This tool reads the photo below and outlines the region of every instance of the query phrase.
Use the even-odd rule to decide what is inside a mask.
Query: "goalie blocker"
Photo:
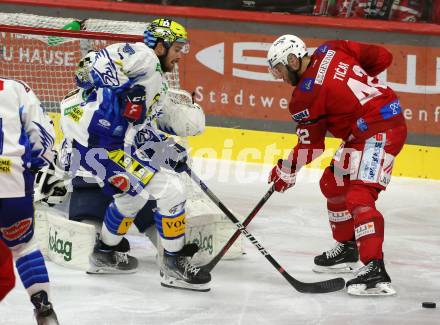
[[[36,203],[36,225],[35,234],[44,255],[56,263],[69,268],[87,271],[89,267],[89,255],[92,253],[96,238],[96,231],[94,226],[82,221],[91,221],[95,223],[102,223],[105,209],[111,198],[103,193],[98,184],[88,183],[78,177],[73,180],[73,190],[71,194],[69,211],[65,212],[42,204]],[[192,263],[196,265],[205,265],[215,256],[233,234],[234,230],[231,223],[210,205],[201,199],[191,201],[188,205],[188,213],[186,229],[186,243],[195,243],[199,246],[199,250],[193,258]],[[152,210],[156,207],[154,201],[149,201],[136,217],[134,223],[139,231],[146,234],[156,247],[161,241],[157,239]],[[243,244],[241,240],[235,243],[224,257],[231,259],[239,257],[243,254]]]

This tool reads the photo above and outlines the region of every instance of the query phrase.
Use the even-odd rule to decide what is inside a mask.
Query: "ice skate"
[[[349,280],[346,284],[347,291],[349,295],[363,296],[387,296],[396,294],[395,290],[391,284],[391,280],[385,269],[383,260],[372,260],[358,271],[355,279]]]
[[[31,303],[35,306],[34,313],[38,325],[57,325],[59,324],[56,313],[53,308],[51,303],[48,301],[48,297],[46,292],[42,290],[36,293],[31,296]]]
[[[160,269],[161,283],[162,286],[166,287],[206,292],[210,290],[209,283],[211,281],[211,277],[210,273],[203,270],[199,267],[194,266],[190,262],[191,258],[197,250],[194,251],[194,244],[193,244],[183,246],[182,250],[172,255],[166,252],[164,254]]]
[[[96,243],[94,250],[89,259],[90,265],[87,273],[92,274],[112,274],[135,273],[137,269],[138,263],[136,258],[127,254],[130,249],[129,244],[127,239],[123,238],[119,244],[115,246],[109,246],[105,244],[100,240]]]
[[[362,265],[359,261],[359,256],[357,247],[355,241],[347,241],[342,243],[337,242],[335,247],[327,251],[320,255],[315,257],[313,271],[319,273],[351,273],[359,269]]]

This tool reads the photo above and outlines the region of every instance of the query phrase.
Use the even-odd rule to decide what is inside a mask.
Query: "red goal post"
[[[1,40],[0,47],[0,69],[2,77],[17,79],[24,81],[29,84],[43,104],[47,112],[59,113],[59,103],[67,93],[76,87],[74,80],[74,72],[81,57],[91,50],[98,50],[115,42],[135,42],[142,41],[142,37],[135,35],[114,34],[102,32],[59,30],[21,26],[0,25]]]

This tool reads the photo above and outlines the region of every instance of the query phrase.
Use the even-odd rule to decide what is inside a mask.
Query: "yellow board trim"
[[[293,134],[280,133],[215,127],[207,127],[203,134],[195,137],[190,137],[189,142],[191,149],[191,156],[217,159],[221,159],[257,163],[273,164],[280,158],[286,157],[297,142],[297,136]],[[403,149],[396,159],[393,171],[393,176],[403,176],[408,177],[440,180],[440,169],[436,164],[440,159],[440,148],[406,144]],[[313,162],[310,167],[315,168],[325,168],[329,163],[334,153],[339,146],[341,141],[333,138],[326,138],[326,150],[323,155]]]
[[[207,127],[203,134],[195,137],[189,137],[189,144],[191,148],[190,156],[199,157],[240,161],[254,163],[260,163],[273,164],[280,158],[286,157],[297,142],[297,136],[293,134],[215,127]],[[440,161],[440,147],[434,147],[406,144],[397,158],[393,170],[393,175],[408,177],[440,180],[440,170],[435,163]],[[323,155],[311,164],[311,168],[323,168],[328,165],[335,151],[340,144],[340,140],[332,138],[326,138],[326,150]],[[57,144],[62,138],[62,133],[59,124],[59,113],[49,113],[50,117],[54,120],[57,139]]]

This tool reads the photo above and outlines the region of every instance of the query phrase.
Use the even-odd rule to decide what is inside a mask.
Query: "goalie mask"
[[[75,80],[78,87],[85,89],[90,89],[94,87],[94,86],[91,80],[90,74],[90,70],[92,66],[96,59],[96,56],[97,52],[95,51],[89,51],[79,62],[77,68],[75,71]]]
[[[184,26],[177,22],[169,19],[156,19],[148,25],[144,33],[144,43],[149,47],[153,49],[155,48],[159,41],[162,41],[165,47],[165,48],[169,49],[175,42],[182,43],[183,47],[182,50],[183,53],[188,53],[189,51],[188,35],[186,30]]]

